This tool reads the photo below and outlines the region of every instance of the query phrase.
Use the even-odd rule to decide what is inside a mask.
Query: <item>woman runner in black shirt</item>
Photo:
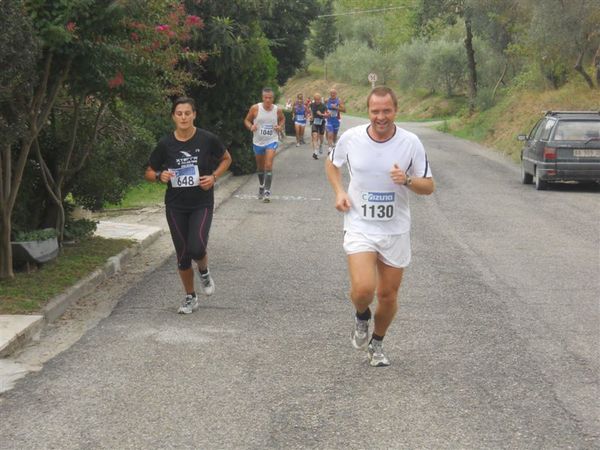
[[[166,214],[172,239],[176,250],[179,273],[186,295],[178,311],[182,314],[190,314],[198,308],[198,300],[194,287],[194,273],[191,261],[196,261],[200,279],[200,285],[205,295],[212,295],[215,289],[214,282],[208,269],[207,245],[214,207],[214,186],[218,177],[226,172],[231,163],[231,157],[228,151],[218,137],[212,133],[194,126],[196,115],[194,99],[182,97],[175,100],[171,110],[175,131],[161,139],[150,156],[144,179],[154,182],[168,183],[165,195]]]

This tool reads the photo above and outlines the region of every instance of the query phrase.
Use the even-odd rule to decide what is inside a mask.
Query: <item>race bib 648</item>
[[[170,181],[173,188],[190,187],[199,185],[199,174],[198,167],[194,165],[175,169],[168,169],[176,174]]]

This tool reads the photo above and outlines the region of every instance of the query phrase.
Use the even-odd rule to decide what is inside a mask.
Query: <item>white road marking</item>
[[[288,195],[278,196],[272,195],[270,198],[274,200],[295,201],[322,201],[322,198],[311,198],[300,196],[292,196]],[[258,199],[257,195],[245,194],[235,194],[234,197],[238,199],[245,200],[256,200]]]

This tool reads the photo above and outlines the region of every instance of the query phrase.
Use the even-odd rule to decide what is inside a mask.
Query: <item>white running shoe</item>
[[[389,366],[390,362],[388,358],[384,355],[383,350],[383,341],[373,340],[368,345],[367,355],[369,360],[369,364],[373,367],[382,367]]]
[[[197,296],[191,294],[187,294],[181,305],[178,310],[178,314],[190,314],[197,310],[199,306],[199,302],[198,301]]]
[[[264,195],[263,202],[266,203],[270,203],[270,200],[271,194],[270,190],[266,190],[264,191]]]
[[[355,321],[351,336],[351,342],[354,348],[362,350],[367,349],[368,339],[369,320],[361,320],[354,316]]]
[[[259,186],[258,198],[261,202],[263,200],[264,196],[264,186]]]
[[[200,274],[199,272],[200,278],[200,285],[205,295],[210,296],[214,294],[215,288],[214,280],[212,278],[209,271],[209,273],[205,274]]]

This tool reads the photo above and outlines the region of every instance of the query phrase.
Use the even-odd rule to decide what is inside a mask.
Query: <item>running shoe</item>
[[[181,305],[178,310],[178,314],[190,314],[199,308],[199,304],[197,296],[191,294],[187,294]]]
[[[313,153],[312,155],[313,159],[318,160],[318,157],[316,153]]]
[[[264,196],[263,201],[265,203],[270,203],[271,192],[269,190],[265,190],[264,192]]]
[[[209,296],[213,295],[213,294],[215,290],[215,286],[214,281],[211,276],[209,272],[205,274],[200,274],[200,285],[205,295]]]
[[[328,156],[333,150],[333,147],[329,146],[331,147],[328,147],[328,154],[327,152]]]
[[[372,340],[368,346],[367,355],[369,360],[369,364],[373,367],[382,367],[389,366],[390,362],[383,352],[383,341]]]
[[[363,350],[366,349],[368,342],[368,338],[369,320],[360,320],[355,315],[355,321],[351,336],[351,342],[354,348]]]
[[[264,197],[264,186],[259,186],[258,199],[262,201]]]
[[[296,147],[299,147],[300,145],[300,144],[298,141],[296,144]]]

